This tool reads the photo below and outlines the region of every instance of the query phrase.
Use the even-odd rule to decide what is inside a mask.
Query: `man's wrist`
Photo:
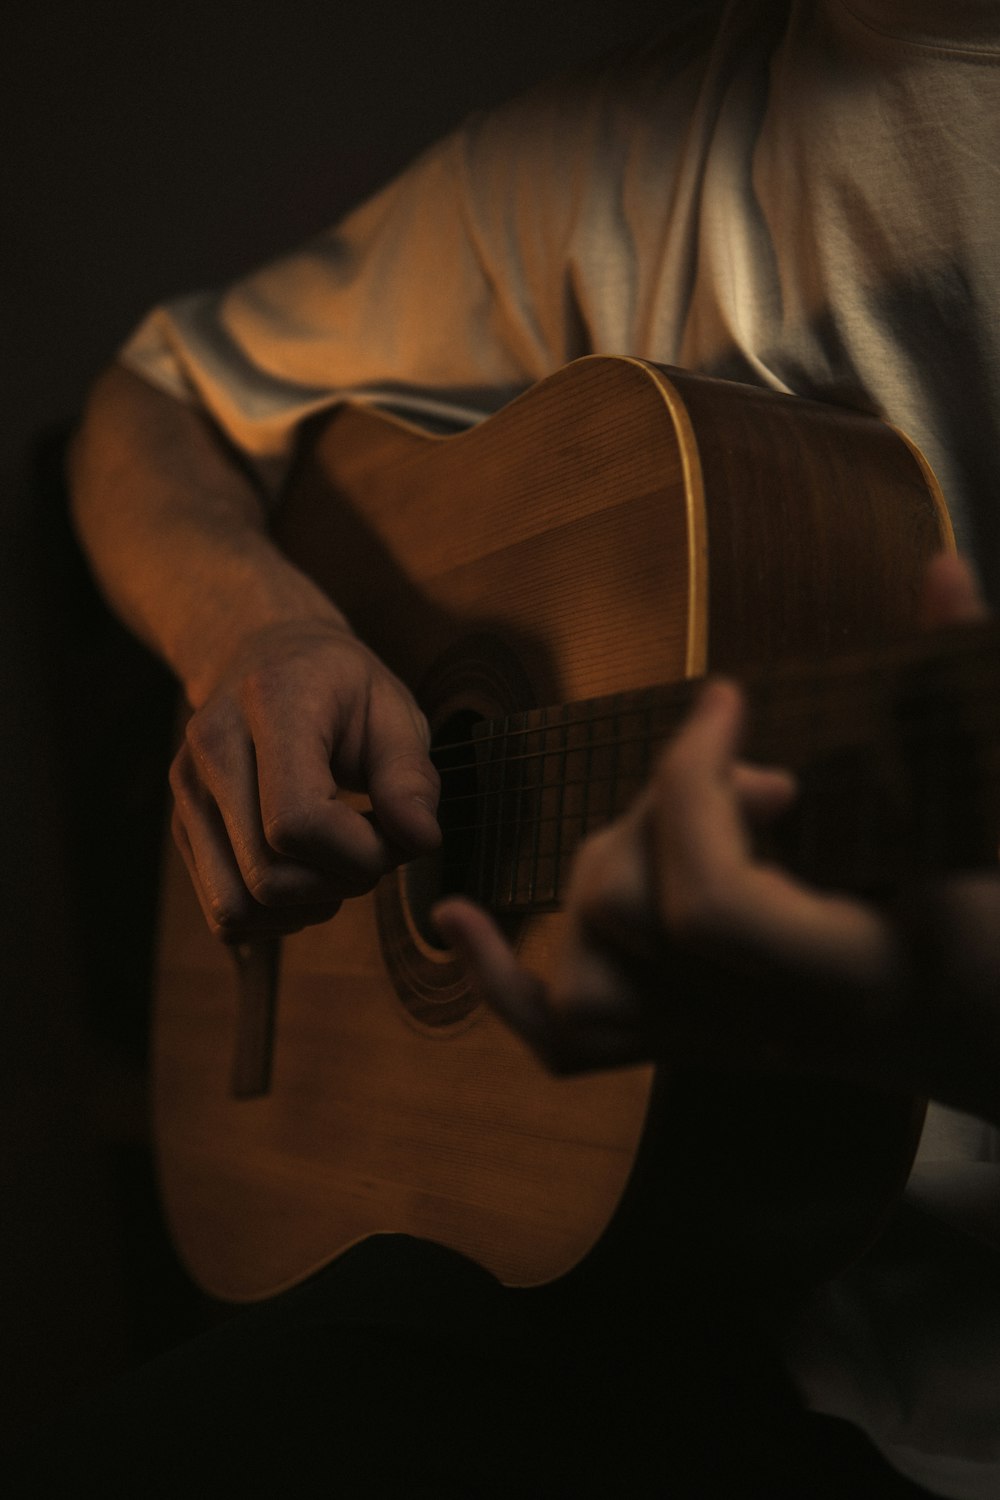
[[[175,636],[164,651],[184,688],[192,707],[198,708],[242,658],[247,658],[270,636],[292,635],[311,628],[340,631],[346,636],[353,636],[349,623],[326,595],[278,553],[263,560],[250,558],[228,564],[214,580],[204,580],[210,597],[206,608],[193,608],[187,616],[177,618]]]

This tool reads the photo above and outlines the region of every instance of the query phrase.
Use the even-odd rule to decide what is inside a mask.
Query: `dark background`
[[[6,1378],[0,1406],[5,1442],[81,1392],[218,1316],[189,1286],[173,1260],[157,1217],[146,1124],[144,1074],[150,937],[173,691],[163,673],[108,619],[88,582],[65,520],[62,464],[66,438],[89,382],[148,306],[165,296],[231,277],[331,221],[474,107],[498,101],[536,78],[661,25],[671,9],[643,0],[426,4],[409,7],[373,0],[362,6],[295,0],[203,5],[198,12],[101,0],[78,5],[8,5],[0,34],[2,395],[0,433],[0,765],[3,829],[0,955],[0,1343]]]

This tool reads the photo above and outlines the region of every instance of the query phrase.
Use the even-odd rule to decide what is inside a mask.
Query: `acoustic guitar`
[[[367,1235],[401,1230],[463,1251],[511,1285],[553,1281],[606,1245],[665,1235],[733,1257],[773,1282],[824,1275],[863,1245],[905,1180],[921,1112],[915,1100],[822,1081],[753,1080],[641,1067],[570,1079],[553,1078],[471,993],[459,963],[439,942],[427,915],[436,894],[464,889],[500,915],[527,965],[545,973],[558,943],[565,878],[580,839],[626,806],[703,673],[738,673],[751,683],[753,753],[799,767],[805,788],[783,854],[813,879],[879,892],[928,859],[961,863],[996,856],[997,818],[983,790],[997,770],[965,716],[952,736],[946,714],[914,749],[906,737],[928,702],[951,702],[952,647],[911,649],[923,564],[953,539],[946,509],[928,465],[907,438],[874,417],[622,358],[591,357],[568,366],[468,433],[438,437],[376,410],[347,405],[311,432],[277,527],[282,546],[341,604],[357,630],[417,694],[431,720],[443,783],[444,854],[388,876],[371,896],[347,902],[333,923],[233,956],[209,937],[178,856],[167,855],[154,1029],[155,1129],[166,1212],[180,1253],[200,1285],[227,1300],[258,1299],[294,1284]],[[994,642],[964,653],[985,673],[999,659]],[[960,771],[940,779],[932,769],[952,758]]]

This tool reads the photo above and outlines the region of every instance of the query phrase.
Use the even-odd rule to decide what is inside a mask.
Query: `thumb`
[[[425,718],[403,689],[390,689],[374,694],[369,711],[366,766],[367,790],[377,822],[387,839],[409,857],[430,852],[440,845],[441,835],[436,815],[440,791],[440,779],[429,754],[429,733]]]

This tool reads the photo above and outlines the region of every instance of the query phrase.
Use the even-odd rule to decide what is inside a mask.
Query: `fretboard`
[[[747,753],[750,759],[790,766],[800,781],[796,806],[768,836],[775,853],[800,874],[828,886],[882,894],[918,871],[994,863],[1000,831],[1000,633],[992,626],[944,632],[909,650],[835,663],[819,675],[788,669],[747,683],[750,706]],[[643,786],[659,749],[681,721],[699,683],[683,682],[524,712],[474,725],[468,738],[434,750],[443,778],[441,814],[446,853],[445,882],[498,913],[548,910],[561,905],[575,850],[586,836],[624,811]]]

